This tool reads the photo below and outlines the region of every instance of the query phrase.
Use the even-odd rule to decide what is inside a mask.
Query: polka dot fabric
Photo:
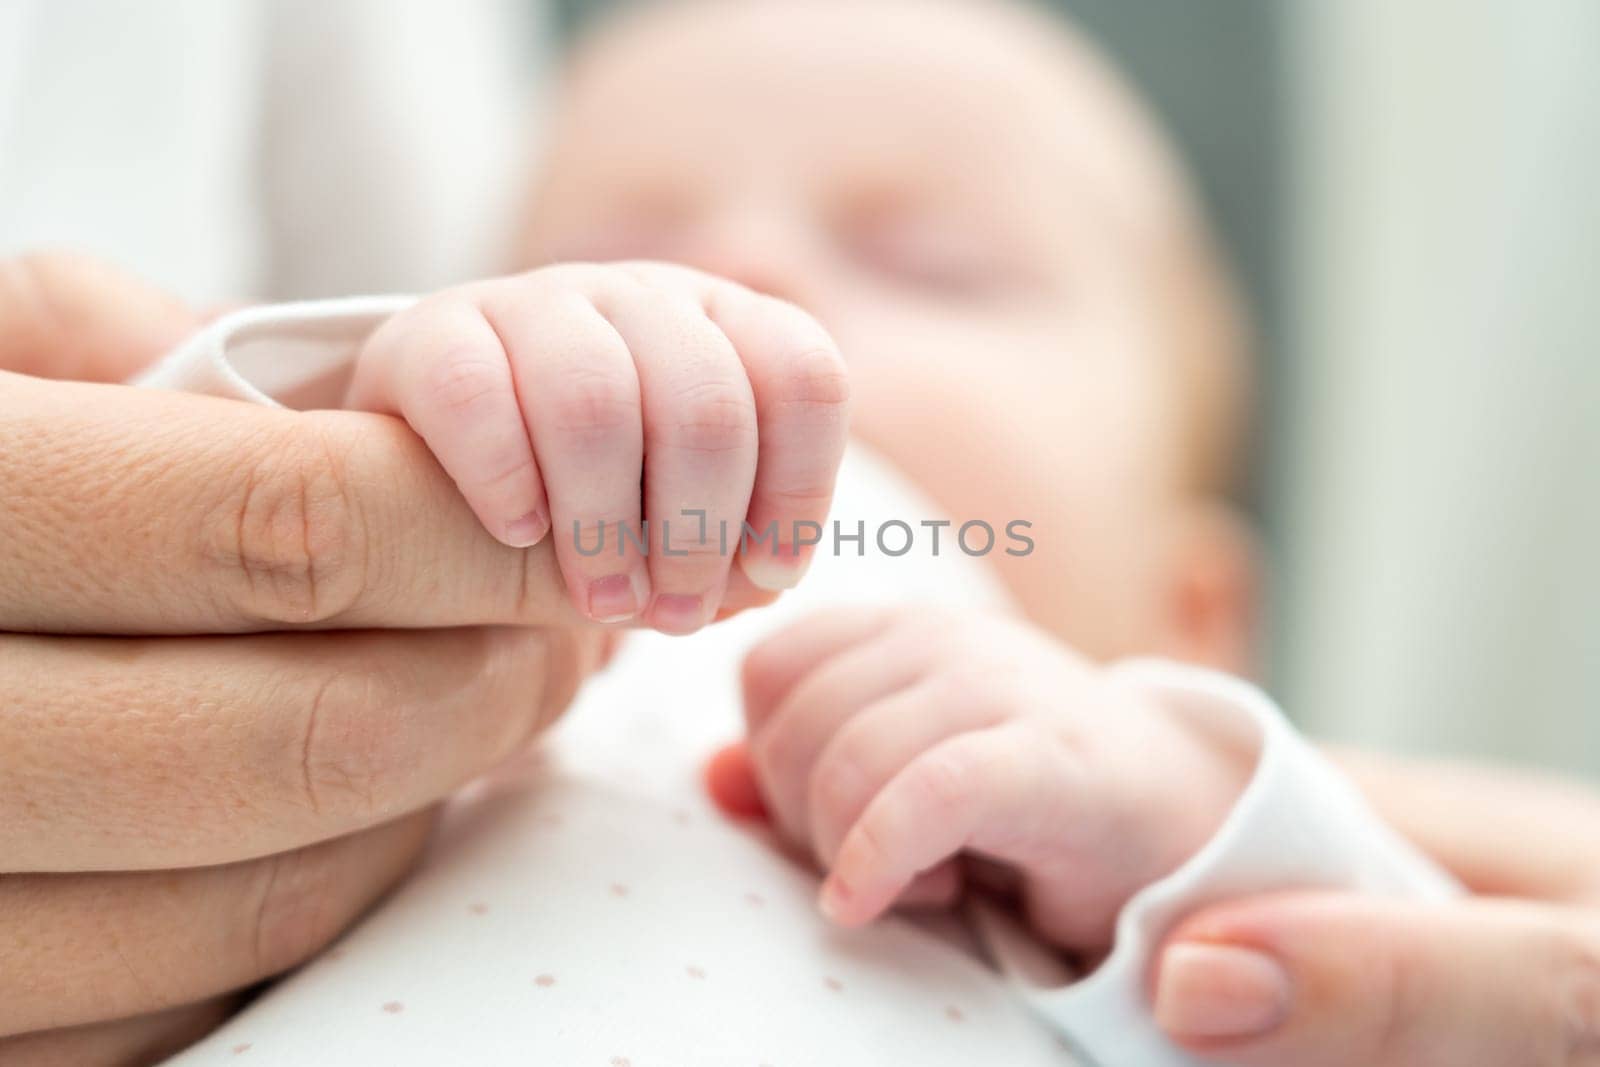
[[[481,795],[455,813],[450,833],[413,883],[330,953],[272,991],[212,1038],[172,1062],[179,1065],[340,1065],[520,1067],[551,1063],[567,1067],[776,1067],[1003,1064],[1024,1067],[1078,1063],[995,975],[970,956],[898,919],[853,934],[831,929],[814,910],[815,879],[705,807],[683,822],[658,801],[564,775],[528,789]]]

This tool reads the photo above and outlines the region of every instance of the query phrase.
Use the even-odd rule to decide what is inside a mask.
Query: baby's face
[[[817,315],[836,337],[853,369],[856,432],[898,464],[957,519],[1031,520],[1037,549],[1029,558],[996,560],[1030,612],[1092,653],[1151,652],[1156,570],[1164,511],[1178,494],[1172,371],[1162,363],[1169,329],[1157,256],[1165,199],[1151,141],[1095,65],[1007,9],[891,0],[874,4],[773,0],[666,6],[604,35],[577,60],[551,139],[524,252],[534,261],[652,258],[690,264],[794,301]]]

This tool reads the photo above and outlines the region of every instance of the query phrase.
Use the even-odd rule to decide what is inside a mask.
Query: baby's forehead
[[[1038,173],[1061,167],[1090,174],[1095,182],[1123,188],[1144,164],[1144,117],[1097,56],[1064,27],[1007,5],[953,0],[750,0],[744,3],[697,1],[653,6],[593,35],[577,54],[568,83],[567,124],[593,148],[597,130],[609,130],[609,151],[638,157],[713,151],[781,157],[791,153],[809,166],[935,166],[952,175],[1007,166]]]

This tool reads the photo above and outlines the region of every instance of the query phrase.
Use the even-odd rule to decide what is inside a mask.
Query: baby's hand
[[[731,581],[774,592],[796,584],[808,559],[809,524],[824,521],[845,443],[848,389],[845,368],[833,341],[815,321],[792,305],[683,267],[636,263],[562,265],[452,289],[428,298],[385,323],[363,347],[347,399],[353,407],[399,414],[424,439],[491,535],[514,547],[531,547],[550,533],[571,598],[582,615],[604,623],[640,618],[662,631],[687,634],[715,618]]]
[[[812,850],[828,873],[820,903],[827,915],[848,926],[869,922],[895,903],[948,903],[961,889],[962,853],[997,861],[1015,870],[1027,915],[1039,935],[1063,947],[1092,952],[1109,946],[1116,913],[1138,889],[1175,869],[1212,835],[1248,778],[1249,760],[1169,710],[1106,683],[1100,669],[1023,623],[1000,617],[920,611],[838,612],[800,623],[765,641],[745,661],[749,762],[766,808],[787,836]],[[723,762],[719,792],[728,792],[729,766]]]

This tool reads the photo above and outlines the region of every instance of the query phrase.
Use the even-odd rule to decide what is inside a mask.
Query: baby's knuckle
[[[966,748],[958,744],[946,744],[923,755],[914,765],[915,770],[910,782],[917,808],[934,814],[958,811],[971,801],[973,794],[974,762]]]
[[[296,790],[303,805],[322,820],[344,825],[369,823],[387,814],[395,783],[411,772],[410,762],[404,757],[403,731],[396,728],[394,711],[401,701],[401,689],[382,665],[366,664],[353,669],[347,666],[312,681],[300,705]]]
[[[749,745],[749,753],[758,776],[763,782],[772,783],[789,780],[798,770],[798,750],[792,740],[783,731],[768,729],[751,738]]]
[[[809,800],[813,811],[833,818],[855,810],[860,806],[862,785],[864,780],[862,766],[858,757],[851,753],[835,752],[819,763],[812,776],[809,791]]]
[[[217,506],[201,525],[202,554],[209,563],[222,569],[222,588],[237,610],[259,621],[289,625],[305,625],[328,621],[347,612],[358,598],[365,579],[365,543],[358,506],[349,490],[344,464],[313,429],[288,448],[280,441],[245,458]]]
[[[421,384],[426,399],[457,420],[470,420],[481,416],[486,406],[506,390],[509,377],[502,366],[496,366],[493,358],[472,350],[454,350],[447,353],[431,363],[422,374]]]
[[[753,447],[756,442],[757,425],[753,405],[747,393],[729,384],[706,382],[683,389],[675,400],[675,413],[666,430],[669,435],[668,444],[684,451],[709,454],[723,454]]]
[[[818,481],[762,490],[758,495],[760,503],[774,511],[808,513],[825,509],[834,494],[834,485]]]
[[[835,347],[819,345],[799,349],[784,358],[780,392],[780,403],[830,408],[842,408],[849,403],[851,395],[850,377],[843,359]]]
[[[959,660],[942,670],[933,682],[945,703],[965,709],[972,715],[981,715],[987,712],[999,713],[1006,705],[1004,697],[1004,678],[985,663]]]
[[[623,435],[637,435],[640,422],[638,393],[620,379],[590,371],[573,375],[555,387],[553,398],[553,428],[565,437],[576,439],[581,444],[608,441]]]
[[[968,617],[944,605],[928,603],[898,606],[891,612],[887,626],[900,639],[919,646],[925,643],[964,658],[968,655],[971,642],[968,638],[969,621]]]
[[[719,536],[719,522],[731,527],[731,520],[721,519],[714,515],[708,517],[703,528],[697,514],[666,516],[660,520],[661,550],[652,560],[653,572],[661,574],[701,575],[718,572],[727,567],[729,554],[725,542],[731,540],[727,535]]]
[[[850,831],[848,846],[857,867],[876,867],[880,857],[886,856],[889,851],[883,829],[868,817],[857,823]]]
[[[463,483],[469,488],[481,490],[497,490],[505,488],[519,488],[536,474],[537,469],[534,457],[524,444],[489,452],[480,471]]]

